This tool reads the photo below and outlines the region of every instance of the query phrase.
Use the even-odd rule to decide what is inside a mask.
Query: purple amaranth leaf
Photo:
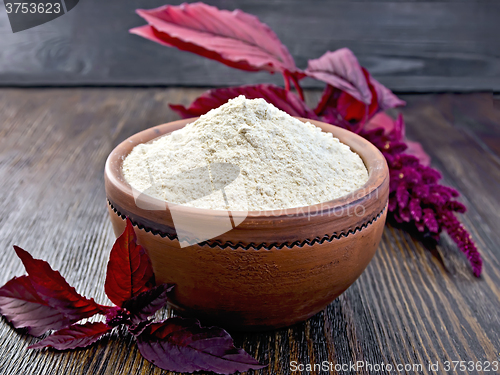
[[[203,3],[199,2],[190,4],[185,3],[178,6],[167,5],[154,9],[146,10],[138,9],[136,13],[147,21],[149,25],[133,28],[130,32],[169,47],[175,47],[181,50],[188,51],[238,69],[249,71],[265,70],[272,73],[276,72],[300,74],[300,70],[296,67],[292,56],[273,31],[254,16],[238,10],[232,11],[222,10]]]
[[[107,333],[111,331],[113,328],[104,323],[100,322],[92,323],[88,322],[82,325],[80,324],[75,324],[55,332],[51,335],[40,341],[28,347],[28,349],[40,349],[50,347],[59,350],[63,350],[87,347],[102,338]]]
[[[187,108],[181,105],[170,105],[171,109],[178,113],[183,118],[197,117],[206,113],[212,109],[217,108],[229,100],[237,97],[242,94],[248,99],[262,98],[279,109],[291,115],[313,119],[317,118],[313,110],[308,107],[305,102],[293,93],[275,85],[267,84],[261,84],[259,85],[213,89],[206,92],[199,97]]]
[[[377,94],[378,103],[380,110],[384,111],[388,109],[400,106],[405,106],[406,102],[400,99],[390,90],[386,87],[370,76],[369,80],[371,84],[374,88]]]
[[[359,130],[357,128],[353,128],[352,124],[346,120],[344,118],[337,107],[339,98],[342,93],[343,92],[327,84],[319,101],[314,111],[321,121],[353,131]],[[316,117],[308,117],[314,119]]]
[[[341,127],[354,132],[357,132],[358,129],[343,118],[342,114],[338,110],[331,108],[327,108],[323,112],[319,118],[319,120],[333,125]]]
[[[62,313],[52,307],[38,295],[27,275],[20,277],[15,277],[5,284],[0,290],[0,313],[16,328],[26,328],[29,334],[35,336],[39,336],[50,330],[57,330],[71,325],[72,321]]]
[[[314,111],[322,121],[345,128],[353,132],[358,133],[362,130],[365,123],[369,119],[378,111],[378,105],[376,101],[376,93],[372,91],[373,97],[372,102],[368,105],[360,101],[349,94],[328,84],[325,89],[319,102]]]
[[[400,112],[397,118],[394,122],[394,125],[392,131],[392,138],[395,140],[400,141],[405,139],[405,124],[403,116]],[[379,113],[383,113],[385,112],[381,112]]]
[[[412,155],[418,158],[422,165],[427,166],[431,165],[430,164],[431,159],[430,157],[425,151],[420,143],[406,140],[407,148],[404,152],[411,155]]]
[[[249,355],[242,349],[235,348],[233,341],[229,334],[222,329],[214,327],[207,328],[201,327],[198,321],[194,319],[185,319],[176,317],[160,322],[150,324],[136,337],[139,349],[144,358],[165,370],[179,372],[212,371],[221,374],[229,374],[237,371],[242,372],[252,369],[259,369],[265,367]]]
[[[105,292],[109,299],[116,305],[121,307],[125,302],[141,293],[150,289],[154,286],[154,274],[150,260],[143,247],[137,244],[137,238],[130,220],[127,217],[125,230],[117,239],[110,253],[110,258],[107,267],[107,271],[105,285]]]
[[[317,105],[314,111],[317,115],[323,114],[327,110],[335,110],[338,114],[337,105],[338,98],[342,92],[341,91],[332,86],[327,84]],[[346,125],[349,125],[348,121]]]
[[[368,131],[379,129],[381,129],[385,135],[390,135],[391,140],[400,141],[404,139],[405,127],[403,119],[401,115],[399,115],[397,120],[392,120],[394,119],[384,112],[379,112],[364,125],[363,130]]]
[[[14,245],[16,253],[23,263],[29,276],[29,280],[37,294],[47,305],[56,310],[72,323],[82,319],[90,317],[98,313],[104,314],[107,311],[108,307],[97,304],[93,299],[88,299],[77,293],[75,289],[68,284],[58,271],[54,271],[47,262],[38,259],[34,259],[28,252]]]
[[[355,55],[347,48],[343,48],[333,52],[329,51],[319,58],[308,61],[308,66],[304,73],[308,76],[322,81],[349,94],[356,99],[368,105],[372,102],[372,96],[366,79]]]
[[[123,304],[123,308],[131,313],[130,319],[133,324],[139,324],[164,306],[168,299],[168,294],[174,287],[174,285],[168,284],[161,284],[149,290],[141,293],[138,295],[127,301]]]
[[[353,53],[347,47],[333,52],[328,52],[318,59],[308,61],[308,67],[304,73],[308,76],[326,82],[327,85],[319,102],[314,112],[325,121],[336,125],[339,121],[337,113],[350,124],[349,126],[337,125],[358,133],[377,112],[405,104],[405,102],[399,99],[390,91],[373,78],[365,68],[361,67]],[[400,123],[397,125],[405,125]]]

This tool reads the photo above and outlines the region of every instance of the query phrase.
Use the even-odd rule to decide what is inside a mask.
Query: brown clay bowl
[[[202,225],[223,225],[227,220],[227,211],[210,210],[169,204],[150,197],[152,203],[162,206],[162,210],[152,210],[136,205],[132,188],[124,179],[122,173],[122,161],[134,147],[181,128],[195,119],[186,119],[157,126],[135,134],[117,146],[108,157],[105,169],[105,185],[109,212],[115,234],[120,235],[124,229],[126,216],[132,220],[140,244],[145,247],[151,259],[157,281],[176,284],[171,303],[186,315],[194,315],[207,324],[216,324],[228,329],[239,330],[264,330],[288,326],[307,319],[323,309],[350,286],[360,275],[371,260],[378,246],[386,219],[389,183],[388,169],[385,159],[375,146],[352,132],[325,123],[304,119],[332,134],[360,155],[368,170],[369,178],[365,185],[351,194],[322,204],[279,211],[267,211],[231,212],[234,220],[243,221],[231,230],[216,237],[181,249],[174,227],[171,210],[181,211],[185,220]]]

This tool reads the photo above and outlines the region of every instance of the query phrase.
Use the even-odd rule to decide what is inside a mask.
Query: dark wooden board
[[[500,336],[500,238],[497,229],[500,225],[498,190],[500,175],[498,140],[500,136],[500,110],[497,101],[489,94],[467,95],[416,95],[403,97],[409,104],[403,110],[407,123],[407,136],[421,142],[432,157],[433,165],[441,169],[446,183],[459,189],[470,211],[461,218],[474,237],[485,261],[484,274],[480,280],[473,277],[466,259],[445,236],[438,248],[426,248],[419,240],[401,230],[387,225],[376,257],[358,280],[340,297],[319,314],[302,324],[273,332],[235,335],[235,342],[269,366],[258,374],[291,374],[290,362],[318,364],[325,360],[339,365],[359,361],[371,363],[424,365],[424,371],[402,371],[408,374],[433,374],[426,366],[430,363],[449,361],[491,361],[499,359]],[[106,209],[103,176],[104,161],[112,148],[131,134],[151,126],[176,119],[166,103],[188,103],[202,91],[198,89],[4,89],[0,91],[0,284],[25,272],[11,247],[15,243],[58,269],[77,290],[101,303],[107,303],[103,287],[107,257],[114,239]],[[0,371],[2,375],[41,374],[167,374],[141,358],[130,335],[119,336],[118,332],[87,349],[63,352],[25,350],[36,339],[15,331],[2,319],[0,323]],[[314,374],[351,374],[356,372],[303,371]],[[319,92],[308,92],[307,99],[312,101],[318,98]],[[458,374],[474,374],[482,372],[466,371]],[[375,373],[361,369],[358,374]]]
[[[308,59],[320,57],[326,51],[348,46],[354,51],[362,64],[391,89],[401,92],[432,91],[500,91],[500,3],[496,1],[368,1],[232,0],[210,0],[206,2],[227,9],[240,8],[257,16],[272,27],[287,46],[301,68],[305,68]],[[128,29],[145,23],[134,13],[135,7],[151,8],[165,4],[165,0],[134,1],[130,0],[82,0],[71,12],[46,24],[13,35],[2,3],[0,6],[0,86],[45,85],[51,86],[98,85],[221,86],[271,81],[282,84],[280,76],[268,77],[266,73],[247,73],[230,69],[217,63],[188,53],[166,48],[128,33]],[[319,82],[307,80],[303,83],[308,87],[319,87]],[[167,2],[178,5],[181,0]]]

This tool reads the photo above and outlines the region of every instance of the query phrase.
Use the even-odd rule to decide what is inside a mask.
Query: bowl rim
[[[343,128],[315,120],[294,116],[303,122],[309,122],[325,131],[326,129],[335,131],[333,136],[349,147],[360,156],[368,172],[368,179],[364,185],[348,194],[335,199],[313,205],[271,210],[251,210],[245,211],[229,210],[217,210],[187,206],[164,201],[148,195],[148,199],[155,204],[173,206],[179,208],[186,214],[199,215],[208,215],[212,217],[226,217],[228,211],[235,217],[243,216],[248,219],[255,218],[270,217],[277,219],[301,216],[306,212],[314,212],[318,215],[352,205],[361,201],[376,190],[380,189],[388,177],[386,160],[382,153],[370,142],[358,135]],[[122,194],[133,196],[132,192],[134,188],[125,180],[122,171],[122,163],[126,157],[136,145],[149,142],[173,132],[198,119],[198,116],[166,123],[149,128],[132,135],[116,146],[108,156],[105,166],[105,177],[109,183],[119,190]]]

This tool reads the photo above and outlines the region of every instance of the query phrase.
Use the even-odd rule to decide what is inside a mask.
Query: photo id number
[[[5,3],[7,13],[25,13],[23,14],[32,13],[40,13],[49,14],[53,13],[57,14],[61,12],[61,3],[49,3],[51,2],[43,3],[23,3],[15,2],[16,3],[7,2]]]

